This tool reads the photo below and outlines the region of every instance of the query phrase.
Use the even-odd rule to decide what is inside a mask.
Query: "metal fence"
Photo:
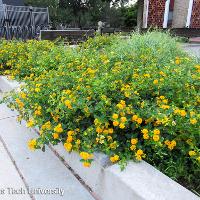
[[[0,4],[0,38],[13,39],[13,38],[26,40],[27,39],[31,39],[36,38],[39,34],[40,30],[48,29],[49,21],[49,15],[48,8],[29,7],[27,6],[15,6],[2,4],[1,6]]]

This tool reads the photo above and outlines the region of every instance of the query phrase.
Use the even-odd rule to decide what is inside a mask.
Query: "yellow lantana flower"
[[[33,127],[34,125],[34,121],[32,119],[28,121],[27,124],[28,129],[29,127]]]
[[[92,158],[93,156],[93,155],[86,152],[82,152],[81,151],[80,156],[83,160],[88,160]]]
[[[161,108],[166,110],[170,108],[170,106],[168,105],[161,105]]]
[[[96,130],[97,133],[102,133],[103,131],[104,130],[100,127],[97,127]]]
[[[72,109],[71,102],[70,100],[66,100],[65,103],[65,105],[69,108],[67,109]]]
[[[119,124],[119,122],[118,121],[114,121],[113,124],[114,126],[118,126]]]
[[[117,104],[116,106],[120,109],[122,110],[124,107],[122,104]]]
[[[109,134],[112,134],[114,132],[113,128],[109,128],[108,131]]]
[[[140,131],[144,134],[148,134],[149,130],[148,132],[148,129],[143,129]]]
[[[142,157],[145,157],[143,150],[140,149],[138,150],[137,151],[135,154],[136,159],[140,161],[141,159],[142,161]]]
[[[193,119],[190,119],[190,123],[194,125],[195,123],[196,125],[197,121],[194,117]]]
[[[177,57],[175,61],[176,64],[179,65],[181,63],[180,58]]]
[[[91,163],[87,162],[83,162],[83,166],[86,167],[90,167],[91,165]]]
[[[158,84],[158,80],[157,79],[153,81],[153,84],[156,84],[154,85]]]
[[[58,124],[54,129],[54,131],[58,133],[62,133],[63,131],[62,125],[60,124]]]
[[[159,135],[153,135],[153,139],[155,142],[159,141],[160,137]]]
[[[120,123],[119,126],[120,129],[124,129],[125,128],[125,124],[124,123]]]
[[[28,146],[30,150],[35,150],[36,144],[37,144],[36,139],[33,139],[28,142]]]
[[[41,116],[42,115],[41,110],[35,110],[34,114],[38,116]]]
[[[141,156],[142,154],[143,156],[143,150],[139,149],[140,150],[137,150],[136,154]]]
[[[136,121],[138,118],[138,116],[137,115],[133,115],[132,117],[132,121]]]
[[[136,145],[131,145],[130,148],[130,150],[133,150],[131,151],[136,150]]]
[[[65,142],[64,147],[69,153],[72,149],[72,144],[70,143],[66,143]]]
[[[54,139],[58,139],[59,138],[59,134],[58,133],[54,133],[53,136]]]
[[[196,155],[196,152],[192,150],[188,152],[190,153],[189,154],[191,157]]]
[[[131,144],[134,145],[138,143],[138,139],[137,138],[133,138],[132,140],[131,138]]]
[[[120,119],[122,123],[124,123],[128,120],[127,119],[126,117],[121,117],[121,119]]]
[[[165,143],[168,147],[168,149],[173,150],[176,145],[176,141],[174,140],[171,141],[171,142],[168,140],[166,140]]]
[[[112,117],[114,119],[118,119],[118,114],[113,114]]]
[[[160,96],[159,98],[162,100],[166,99],[165,98],[165,96]]]
[[[71,130],[67,132],[67,135],[70,136],[74,135],[75,132],[72,130]]]
[[[138,124],[141,124],[142,122],[142,118],[138,118],[137,121]]]
[[[180,110],[180,115],[183,117],[187,116],[185,115],[187,114],[185,110]]]
[[[67,143],[71,143],[73,141],[73,137],[72,136],[68,136],[67,139]]]
[[[21,92],[20,95],[22,99],[25,99],[27,95],[23,92]]]
[[[143,134],[143,138],[146,140],[150,139],[149,138],[149,134],[147,133],[145,134]]]
[[[158,129],[156,129],[152,132],[156,135],[159,135],[160,134],[160,130]]]
[[[35,88],[35,92],[40,92],[42,90],[39,88]]]
[[[119,160],[119,156],[117,155],[113,155],[115,156],[110,157],[110,161],[113,163],[117,162]]]

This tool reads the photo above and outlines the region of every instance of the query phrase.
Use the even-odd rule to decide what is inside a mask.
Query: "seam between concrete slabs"
[[[50,145],[48,145],[49,148],[54,154],[61,162],[72,174],[80,183],[91,195],[95,200],[99,200],[95,194],[92,190],[82,179],[69,165],[57,151]],[[39,135],[40,135],[38,131],[34,128],[32,130],[38,134]]]
[[[20,115],[15,116],[17,115],[8,117],[2,118],[0,118],[0,121],[8,119],[17,117],[18,116]]]
[[[0,135],[0,140],[3,145],[3,146],[5,149],[8,155],[16,170],[24,184],[28,192],[29,187],[23,175],[19,169],[15,161],[7,147],[7,146],[2,137]],[[32,200],[36,200],[34,196],[33,195],[29,193],[29,195]]]

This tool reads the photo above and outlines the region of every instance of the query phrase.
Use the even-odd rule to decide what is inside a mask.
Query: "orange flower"
[[[58,139],[59,138],[59,134],[58,133],[54,133],[53,136],[54,139]]]
[[[83,166],[88,168],[89,167],[91,166],[91,163],[87,162],[83,162]]]
[[[118,121],[114,121],[113,124],[114,126],[118,126],[119,124],[119,122]]]
[[[138,139],[137,138],[133,138],[132,140],[131,138],[131,144],[134,145],[138,143]]]
[[[158,84],[158,80],[157,79],[153,81],[153,84],[156,84],[154,85]]]
[[[142,122],[142,118],[138,118],[137,121],[138,124],[141,124]]]

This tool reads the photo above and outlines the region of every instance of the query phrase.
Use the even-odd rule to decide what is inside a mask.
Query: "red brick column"
[[[200,28],[200,0],[194,0],[193,6],[191,19],[191,23],[190,27],[193,28]]]
[[[163,26],[164,17],[165,9],[165,4],[166,0],[149,0],[149,4],[148,19],[148,27],[152,26],[153,27],[158,27],[162,28]]]

